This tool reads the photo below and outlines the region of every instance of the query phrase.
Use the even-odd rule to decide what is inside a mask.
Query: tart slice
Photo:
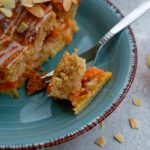
[[[48,58],[53,56],[57,54],[63,47],[71,42],[75,32],[77,32],[78,28],[75,19],[76,12],[79,5],[79,0],[74,1],[70,0],[0,0],[0,93],[8,94],[14,96],[17,90],[30,75],[32,71],[38,69]]]
[[[67,52],[65,52],[61,60],[54,71],[54,75],[51,80],[51,82],[48,86],[48,87],[47,91],[48,95],[60,100],[63,99],[69,100],[73,106],[73,110],[75,114],[79,114],[92,100],[93,98],[111,78],[113,73],[109,72],[105,72],[104,70],[99,69],[95,67],[92,67],[86,70],[86,67],[85,60],[78,56],[76,51],[71,55]]]

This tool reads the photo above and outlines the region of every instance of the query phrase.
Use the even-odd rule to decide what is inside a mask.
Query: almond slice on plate
[[[0,8],[0,12],[2,13],[7,17],[11,17],[12,15],[12,11],[6,8]]]
[[[65,11],[69,11],[71,8],[72,0],[63,0],[63,7]]]
[[[15,8],[15,0],[0,0],[0,4],[6,8],[9,9]]]
[[[34,5],[34,6],[30,8],[31,7],[26,7],[27,10],[32,14],[37,17],[39,17],[39,18],[44,16],[44,11],[40,5],[38,4]]]

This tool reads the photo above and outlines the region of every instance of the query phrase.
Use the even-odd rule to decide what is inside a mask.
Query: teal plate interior
[[[97,66],[112,72],[113,76],[110,82],[103,88],[102,92],[98,93],[90,105],[79,115],[75,116],[67,103],[54,101],[43,92],[30,96],[26,96],[25,88],[19,89],[20,99],[13,99],[8,96],[0,95],[0,148],[10,147],[12,148],[27,147],[32,146],[30,148],[52,146],[64,142],[85,132],[107,117],[120,103],[127,92],[133,80],[135,74],[137,61],[137,53],[134,39],[129,30],[125,30],[111,40],[99,57]],[[80,48],[79,54],[84,51],[96,43],[101,36],[116,23],[120,20],[120,15],[116,8],[106,1],[100,0],[82,0],[76,18],[80,28],[79,32],[74,37],[73,42],[55,57],[46,62],[43,66],[47,71],[54,68],[63,54],[64,50],[68,50],[73,51],[73,48]]]

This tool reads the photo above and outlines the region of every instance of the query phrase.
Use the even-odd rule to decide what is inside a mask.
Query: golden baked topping
[[[22,22],[17,29],[18,34],[19,33],[22,33],[26,31],[28,27],[28,25],[24,22]]]
[[[7,17],[11,17],[12,15],[12,11],[6,8],[1,7],[0,10],[1,14],[2,13]]]
[[[39,17],[39,18],[44,16],[44,11],[40,5],[38,4],[37,4],[32,7],[26,7],[27,10],[32,14],[37,17]]]

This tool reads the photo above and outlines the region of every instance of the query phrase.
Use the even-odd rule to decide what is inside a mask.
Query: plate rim
[[[100,123],[110,115],[119,105],[123,100],[131,87],[132,84],[134,80],[136,74],[138,57],[138,52],[136,41],[132,30],[130,26],[128,28],[128,33],[130,38],[130,42],[133,44],[132,49],[132,50],[134,53],[133,64],[132,69],[129,75],[129,78],[127,84],[123,87],[125,87],[122,91],[118,98],[116,99],[114,103],[112,103],[106,111],[101,115],[97,117],[89,123],[83,127],[65,135],[54,140],[52,140],[35,144],[34,143],[30,145],[28,144],[24,145],[24,144],[4,145],[0,145],[0,149],[11,149],[18,150],[22,149],[25,150],[40,149],[50,147],[66,142],[79,136],[85,133],[93,128],[98,124]],[[103,0],[107,5],[111,7],[116,14],[117,15],[121,18],[125,17],[124,16],[120,10],[109,0]]]

